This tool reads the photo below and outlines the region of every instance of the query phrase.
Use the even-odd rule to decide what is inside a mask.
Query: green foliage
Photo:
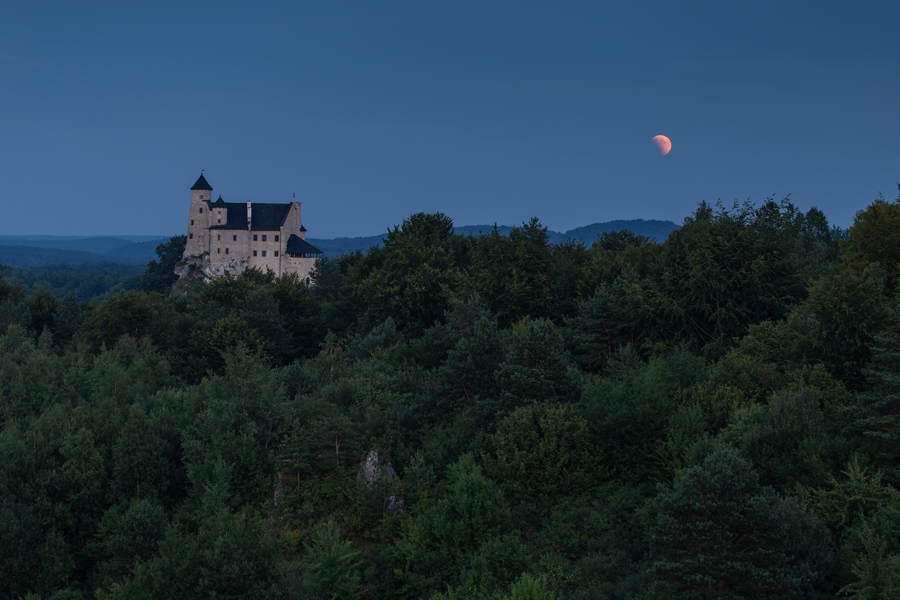
[[[441,331],[444,344],[448,349],[446,357],[438,370],[438,380],[442,386],[436,409],[440,411],[449,410],[455,412],[474,406],[478,401],[496,398],[499,392],[495,375],[503,358],[502,339],[496,323],[482,306],[479,298],[476,294],[470,300],[458,302],[452,313],[448,313]],[[441,418],[439,413],[435,418]]]
[[[152,422],[141,407],[135,403],[131,408],[113,450],[113,471],[111,493],[119,501],[126,502],[134,498],[156,498],[169,487],[166,478],[166,466],[162,439],[152,431]]]
[[[870,528],[865,528],[860,536],[860,541],[864,548],[864,552],[853,563],[852,572],[859,580],[842,588],[839,593],[854,600],[890,600],[900,596],[900,555],[888,553],[886,543],[882,536]]]
[[[75,336],[81,327],[84,319],[83,310],[72,293],[70,293],[61,299],[52,318],[54,342],[58,345],[63,346],[67,345]]]
[[[397,567],[394,572],[400,582],[403,595],[421,597],[446,586],[456,584],[460,570],[472,555],[497,536],[508,530],[510,516],[509,509],[500,491],[494,483],[485,477],[470,455],[466,455],[449,469],[446,489],[436,501],[422,505],[415,515],[406,519],[402,536],[396,544]]]
[[[557,596],[552,592],[539,580],[535,579],[525,572],[512,586],[509,595],[503,600],[554,600]]]
[[[51,264],[29,267],[10,268],[0,265],[0,276],[6,277],[8,282],[20,286],[26,294],[43,287],[53,294],[61,298],[71,293],[79,302],[134,289],[144,268],[142,264],[108,263],[88,264]]]
[[[641,363],[626,349],[621,355],[613,377],[595,380],[586,387],[582,400],[583,412],[591,428],[595,444],[603,450],[603,456],[614,477],[646,482],[658,464],[657,441],[661,438],[676,405],[678,393],[692,383],[698,376],[703,361],[683,351],[673,353],[670,357],[653,359],[648,363]]]
[[[610,283],[601,283],[590,297],[579,305],[577,314],[568,325],[573,331],[573,344],[578,362],[591,371],[602,372],[623,347],[635,345],[641,337],[647,333],[653,309],[652,300],[652,291],[629,265]]]
[[[625,231],[602,234],[589,248],[575,241],[552,245],[538,220],[476,238],[456,235],[446,215],[416,214],[389,232],[385,247],[316,261],[313,284],[254,270],[169,291],[182,241],[168,240],[138,283],[110,268],[107,281],[91,270],[0,270],[0,597],[36,599],[117,598],[568,598],[819,597],[892,598],[897,595],[900,522],[896,290],[895,205],[879,201],[860,213],[849,235],[830,226],[821,212],[769,201],[760,206],[700,207],[670,239],[658,244]]]
[[[415,335],[434,325],[450,307],[452,293],[459,281],[460,271],[456,263],[462,250],[460,241],[452,232],[452,220],[445,215],[417,213],[404,220],[402,226],[389,231],[382,251],[383,261],[372,269],[359,284],[354,297],[367,308],[360,318],[365,330],[390,317],[394,319],[399,329]]]
[[[52,330],[56,328],[55,321],[55,315],[61,304],[60,299],[55,295],[48,291],[45,287],[41,286],[34,291],[29,299],[28,304],[31,315],[30,324],[35,331],[40,332],[45,329]]]
[[[553,294],[549,284],[552,276],[552,253],[546,228],[534,217],[530,222],[511,229],[507,236],[501,235],[496,226],[489,234],[474,238],[471,251],[471,285],[485,303],[491,314],[497,315],[500,325],[506,327],[526,317],[536,318],[549,318],[554,304]]]
[[[184,252],[187,239],[185,235],[171,237],[168,241],[159,244],[155,250],[159,260],[151,260],[141,276],[136,289],[145,292],[154,292],[165,294],[170,290],[172,285],[179,277],[173,273]]]
[[[432,513],[433,520],[431,526],[435,541],[442,553],[450,557],[459,558],[477,549],[484,543],[507,528],[509,519],[509,512],[499,491],[493,483],[483,475],[470,456],[464,456],[459,462],[451,467],[448,474],[448,488],[447,495],[437,501]]]
[[[895,289],[900,278],[900,225],[900,198],[891,204],[882,198],[878,198],[870,206],[856,213],[853,226],[849,230],[845,246],[848,261],[864,267],[870,264],[878,264],[884,273],[887,287],[891,290]]]
[[[164,538],[167,522],[167,516],[163,507],[157,501],[146,499],[136,499],[127,504],[114,506],[105,513],[99,525],[97,548],[99,581],[104,588],[129,576],[135,565],[144,563],[151,560],[157,555],[159,542]]]
[[[175,312],[172,307],[166,304],[159,294],[144,294],[136,292],[126,292],[117,296],[113,296],[105,300],[89,313],[82,329],[83,337],[97,349],[104,345],[111,349],[122,336],[129,336],[135,339],[150,339],[155,346],[164,348],[170,344],[175,331]]]
[[[272,539],[257,518],[248,512],[233,514],[223,510],[203,522],[198,531],[190,533],[171,526],[159,546],[159,556],[149,562],[137,565],[132,578],[121,584],[114,584],[109,593],[101,596],[110,600],[120,598],[190,598],[203,597],[226,598],[303,598],[303,589],[299,585],[298,567],[279,558]]]
[[[695,467],[676,480],[672,488],[661,491],[657,499],[659,507],[658,522],[653,531],[654,571],[663,588],[682,598],[701,598],[725,595],[735,598],[776,597],[785,598],[802,597],[821,586],[830,559],[826,536],[811,517],[789,501],[780,499],[771,489],[760,485],[749,464],[732,451],[726,450],[710,455],[701,467]],[[805,536],[805,543],[798,543],[798,536]]]
[[[797,316],[801,329],[810,339],[812,358],[825,364],[829,371],[850,385],[859,386],[863,379],[861,371],[871,358],[871,347],[875,337],[884,327],[889,313],[881,279],[883,271],[879,265],[872,265],[861,271],[851,265],[846,265],[831,276],[820,280],[810,288],[810,297]]]
[[[892,321],[895,331],[876,336],[871,350],[874,356],[874,368],[862,371],[869,381],[870,389],[858,396],[858,403],[848,409],[851,418],[847,430],[880,468],[884,470],[887,478],[894,485],[900,484],[900,466],[897,461],[900,456],[900,385],[900,334],[896,333],[896,326],[900,321],[900,317],[895,312]]]
[[[733,206],[731,211],[718,204],[715,209],[702,202],[692,217],[686,218],[682,228],[672,233],[663,248],[659,264],[660,273],[658,284],[661,295],[659,309],[667,316],[671,330],[681,338],[699,343],[728,343],[744,334],[749,325],[783,316],[791,304],[805,297],[804,283],[795,251],[795,238],[804,218],[787,199],[778,204],[771,199],[758,208],[748,204]]]
[[[355,550],[349,542],[341,540],[340,529],[332,522],[314,528],[310,541],[306,543],[305,563],[306,567],[306,582],[308,598],[335,600],[352,600],[360,597],[360,572],[362,563],[359,551]]]
[[[499,366],[496,377],[500,391],[499,414],[530,402],[570,402],[577,399],[581,385],[580,377],[569,354],[565,349],[562,336],[557,327],[549,320],[539,319],[522,323],[510,331],[505,342],[503,362]]]
[[[831,460],[835,455],[833,438],[827,433],[825,420],[820,409],[820,402],[815,390],[801,389],[797,391],[785,390],[772,396],[767,406],[752,423],[745,428],[738,444],[760,473],[762,482],[784,492],[789,492],[798,485],[817,488],[828,480],[831,469]]]
[[[532,404],[515,410],[500,422],[493,439],[496,456],[494,470],[500,480],[519,483],[534,493],[553,496],[560,494],[580,494],[591,484],[595,474],[603,471],[603,456],[591,447],[589,428],[586,420],[578,414],[573,406],[557,406],[545,404]]]

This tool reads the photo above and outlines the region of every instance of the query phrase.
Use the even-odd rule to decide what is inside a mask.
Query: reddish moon
[[[658,147],[662,155],[667,155],[670,151],[672,147],[672,144],[669,138],[663,135],[657,135],[652,138],[652,140]]]

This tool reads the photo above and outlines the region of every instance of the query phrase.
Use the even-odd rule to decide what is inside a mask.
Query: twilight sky
[[[682,220],[702,200],[760,200],[788,195],[803,209],[818,205],[834,224],[844,226],[880,192],[896,199],[900,166],[900,1],[847,1],[569,2],[415,1],[123,2],[0,0],[0,234],[173,234],[185,232],[191,186],[203,168],[210,183],[228,201],[287,202],[295,190],[310,237],[375,235],[416,211],[445,211],[458,224],[516,224],[536,215],[550,228],[561,231],[599,221],[636,218]],[[658,133],[672,138],[673,150],[664,158],[650,139]]]

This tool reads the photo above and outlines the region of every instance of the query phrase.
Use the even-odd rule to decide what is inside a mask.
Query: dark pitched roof
[[[288,239],[285,252],[290,255],[300,255],[306,257],[317,257],[325,254],[321,251],[295,234],[292,234]]]
[[[207,190],[212,191],[212,188],[207,181],[202,173],[198,179],[195,184],[191,188],[191,190]]]
[[[226,204],[223,199],[221,195],[220,195],[218,199],[214,202],[210,203],[210,207],[226,208]]]
[[[251,228],[255,231],[278,231],[285,221],[290,209],[291,204],[276,204],[252,203]],[[210,206],[227,208],[227,223],[211,226],[211,229],[220,229],[233,230],[240,229],[244,230],[248,229],[247,224],[246,203],[220,203],[217,199],[216,203],[211,203]]]

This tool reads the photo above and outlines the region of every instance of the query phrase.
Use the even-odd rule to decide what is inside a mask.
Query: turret
[[[184,257],[197,256],[209,251],[208,231],[209,227],[209,214],[208,207],[211,200],[212,189],[201,170],[201,174],[196,182],[191,188],[191,198],[189,219],[188,236]]]
[[[191,187],[192,195],[192,202],[197,201],[210,201],[213,189],[206,180],[202,170],[201,174],[195,184]]]

